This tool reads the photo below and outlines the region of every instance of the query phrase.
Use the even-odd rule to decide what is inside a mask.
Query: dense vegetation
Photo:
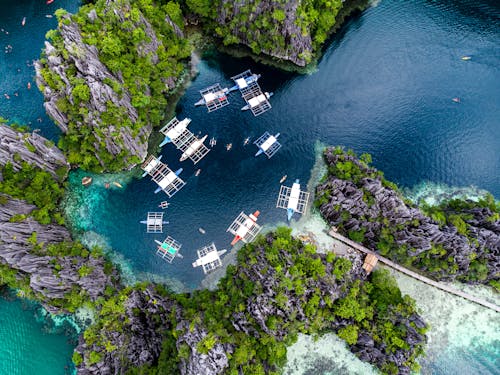
[[[47,37],[56,49],[65,66],[66,83],[56,70],[49,68],[50,59],[46,56],[41,57],[41,74],[45,82],[52,90],[64,94],[58,99],[57,108],[68,118],[66,134],[60,140],[59,145],[67,154],[69,163],[81,165],[84,169],[117,171],[124,168],[125,163],[139,163],[137,155],[131,157],[125,145],[118,154],[113,154],[106,143],[106,137],[118,142],[123,128],[128,130],[133,137],[143,137],[142,142],[147,142],[148,134],[141,133],[141,129],[149,125],[158,126],[163,119],[169,96],[177,89],[179,79],[184,73],[191,49],[186,39],[182,37],[183,19],[180,8],[177,3],[170,1],[161,6],[150,0],[129,1],[125,0],[111,1],[98,0],[93,4],[83,5],[73,17],[61,10],[56,12],[59,22],[59,29],[47,32]],[[97,97],[103,93],[92,93],[96,77],[82,75],[75,63],[74,50],[68,51],[60,32],[61,28],[76,22],[84,43],[97,49],[100,62],[104,64],[111,74],[104,79],[102,90],[113,92],[119,102],[130,102],[132,109],[109,100],[105,104],[105,108],[94,108]]]
[[[312,60],[313,56],[320,48],[336,24],[336,17],[343,5],[342,0],[332,0],[274,1],[263,0],[235,2],[224,0],[185,0],[189,10],[201,17],[207,30],[219,37],[225,46],[241,44],[247,45],[257,55],[263,53],[283,59],[291,58],[295,53],[299,52],[295,63],[302,65],[308,64]]]
[[[356,353],[364,345],[358,344],[358,336],[368,337],[380,351],[379,357],[370,360],[385,373],[398,374],[398,366],[391,358],[395,357],[404,358],[404,367],[417,369],[416,357],[422,353],[425,326],[417,316],[414,302],[409,296],[402,296],[394,279],[384,270],[374,272],[369,281],[364,281],[353,274],[351,262],[344,258],[338,258],[333,254],[323,255],[317,254],[314,247],[292,237],[288,228],[278,228],[277,232],[258,237],[256,241],[246,245],[238,252],[238,266],[229,266],[216,291],[197,291],[191,294],[169,295],[164,291],[165,298],[175,299],[178,307],[169,311],[169,322],[162,351],[157,364],[131,370],[130,374],[148,374],[173,373],[194,355],[206,354],[215,349],[226,352],[230,364],[224,374],[278,374],[286,360],[287,347],[295,341],[298,333],[317,334],[334,330]],[[125,311],[130,290],[124,290],[121,294],[103,303],[100,321],[85,333],[86,339],[93,344],[100,343],[93,349],[95,360],[115,348],[112,342],[112,331],[122,331],[121,322],[127,322]],[[187,337],[197,332],[203,332],[203,338],[194,345]],[[77,360],[81,360],[81,355],[77,353]]]
[[[492,194],[488,194],[476,201],[460,199],[452,199],[441,203],[435,206],[431,206],[424,203],[420,206],[423,212],[437,222],[441,227],[448,226],[454,226],[459,234],[466,236],[471,243],[478,243],[477,231],[475,229],[473,223],[477,225],[477,213],[487,209],[487,214],[482,225],[486,227],[490,224],[493,225],[500,222],[500,202],[496,202]],[[489,256],[497,257],[492,250],[486,248],[486,253],[479,257],[475,254],[471,260],[468,274],[457,277],[461,281],[482,281],[486,279],[489,272],[487,258]],[[490,280],[488,283],[500,292],[500,283],[498,279],[496,280]],[[428,258],[424,258],[420,262],[429,262]]]
[[[0,181],[0,192],[1,192],[35,205],[37,208],[31,212],[31,215],[42,224],[48,224],[52,222],[63,224],[64,220],[61,212],[59,208],[59,203],[64,193],[64,189],[61,182],[56,181],[51,174],[23,161],[22,167],[19,171],[15,171],[11,163],[0,165],[0,175],[2,178]],[[25,218],[22,214],[10,220],[24,220]],[[0,197],[0,203],[7,198]]]
[[[328,162],[328,173],[320,184],[315,204],[329,220],[333,218],[338,229],[353,240],[362,243],[395,261],[413,269],[422,271],[428,275],[440,279],[455,278],[460,281],[473,282],[487,282],[498,288],[498,273],[495,269],[497,251],[488,246],[499,247],[491,239],[499,234],[500,222],[499,218],[500,206],[490,194],[477,202],[466,200],[452,200],[433,207],[425,205],[420,210],[408,200],[403,197],[396,185],[386,180],[381,172],[370,166],[371,156],[364,153],[358,160],[351,150],[345,152],[341,147],[329,149],[326,153],[335,162]],[[342,205],[347,193],[355,196],[360,191],[362,202],[355,202],[351,199],[349,204]],[[345,185],[342,180],[353,186],[340,194],[332,186]],[[381,187],[369,191],[368,187],[377,186],[379,180]],[[373,191],[377,191],[378,199],[374,196]],[[430,244],[429,249],[425,247],[428,240]],[[426,227],[425,232],[421,231],[421,227]],[[487,267],[490,260],[492,267]],[[485,230],[492,231],[486,235]],[[335,182],[331,186],[329,180]]]

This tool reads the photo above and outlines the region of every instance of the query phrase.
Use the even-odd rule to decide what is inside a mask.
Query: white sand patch
[[[428,341],[426,348],[427,357],[420,359],[423,373],[432,373],[431,365],[442,357],[450,357],[452,352],[465,353],[477,350],[484,346],[489,347],[495,347],[500,351],[500,314],[456,296],[447,293],[411,278],[398,272],[391,270],[391,274],[395,277],[402,292],[411,296],[416,301],[421,316],[431,327],[427,333]],[[461,289],[480,295],[493,295],[491,288],[480,286],[461,286]]]
[[[289,347],[287,353],[287,363],[282,374],[289,375],[302,375],[339,374],[366,375],[379,373],[372,366],[359,360],[349,349],[344,341],[340,339],[333,333],[323,335],[317,341],[311,336],[300,334],[296,343]]]

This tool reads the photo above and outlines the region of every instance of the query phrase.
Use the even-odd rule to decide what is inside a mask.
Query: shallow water
[[[20,375],[37,374],[41,375],[72,374],[74,369],[71,360],[73,349],[76,345],[75,331],[72,325],[61,319],[54,321],[48,316],[46,311],[37,304],[0,294],[0,375]]]
[[[500,139],[499,112],[500,8],[496,1],[421,1],[401,2],[386,0],[350,19],[329,44],[316,72],[303,76],[282,72],[255,63],[248,59],[235,59],[222,55],[215,55],[199,62],[199,74],[177,105],[178,118],[192,117],[191,130],[217,138],[218,144],[196,168],[190,161],[178,162],[180,155],[171,144],[164,146],[162,154],[173,170],[181,166],[187,184],[172,200],[165,214],[170,223],[162,235],[147,235],[139,222],[167,196],[153,194],[156,185],[147,178],[135,181],[124,175],[98,177],[90,188],[84,189],[79,185],[84,172],[77,171],[70,177],[71,185],[66,207],[74,229],[83,233],[87,243],[112,247],[114,260],[121,264],[129,281],[148,279],[166,282],[175,290],[199,288],[203,279],[202,271],[191,266],[197,248],[214,241],[219,249],[228,247],[231,237],[225,230],[240,211],[262,211],[258,221],[269,227],[285,222],[286,212],[275,208],[281,175],[288,174],[288,185],[297,177],[305,184],[315,161],[315,145],[318,140],[326,144],[341,144],[372,155],[375,166],[385,172],[386,177],[405,187],[438,185],[476,187],[500,196]],[[0,0],[7,12],[0,13],[0,25],[10,34],[0,33],[0,116],[31,124],[47,136],[57,138],[58,130],[44,115],[42,95],[34,87],[34,70],[25,63],[38,57],[46,31],[57,23],[43,15],[63,5],[74,11],[77,2],[58,0],[48,7],[41,2],[25,1],[13,3]],[[211,114],[192,105],[200,98],[197,91],[215,82],[230,85],[230,76],[249,68],[262,75],[260,83],[264,90],[273,91],[272,110],[257,118],[239,111],[244,102],[236,92],[230,96],[231,105]],[[424,366],[426,373],[459,373],[462,365],[456,358],[462,356],[467,362],[467,373],[497,373],[489,358],[498,354],[498,340],[485,344],[457,346],[456,351],[443,343]],[[272,159],[254,158],[255,145],[242,146],[246,137],[256,138],[266,130],[272,133],[280,132],[283,147]],[[184,257],[168,265],[154,254],[154,239],[162,240],[168,234],[181,242]],[[125,188],[104,189],[104,182],[119,181]],[[461,332],[455,342],[467,342],[470,332]],[[7,43],[13,46],[13,53],[2,53]],[[19,26],[23,16],[28,17],[25,27]],[[233,143],[233,149],[228,152],[223,146]],[[473,57],[469,62],[460,60],[465,55]],[[203,169],[199,177],[193,175],[197,168]],[[493,321],[493,328],[498,332],[499,321]],[[30,79],[33,87],[27,91],[26,84]],[[199,226],[206,230],[205,236],[198,232]],[[2,93],[9,93],[11,100],[5,99]],[[463,307],[456,305],[450,315]],[[461,103],[452,102],[457,96]]]

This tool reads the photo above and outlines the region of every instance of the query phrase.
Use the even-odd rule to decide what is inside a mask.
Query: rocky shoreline
[[[377,170],[355,156],[340,149],[328,148],[325,152],[324,157],[329,171],[325,181],[317,187],[317,204],[324,219],[331,225],[337,226],[343,234],[377,252],[407,266],[411,266],[438,280],[463,280],[469,273],[487,267],[487,273],[476,280],[470,279],[466,282],[487,283],[491,281],[498,281],[500,273],[500,221],[493,210],[486,205],[481,207],[472,206],[447,213],[449,220],[439,222],[426,215],[418,208],[405,201],[391,183],[387,182]]]
[[[114,284],[113,280],[118,274],[105,271],[105,262],[102,257],[94,256],[87,249],[72,247],[70,234],[64,226],[53,223],[43,225],[30,215],[38,207],[23,200],[17,199],[0,192],[0,264],[17,271],[16,280],[26,280],[30,290],[22,290],[27,296],[36,297],[49,312],[64,312],[63,302],[73,298],[87,299],[94,301],[104,295],[105,288]],[[18,172],[22,167],[22,161],[48,171],[58,178],[58,171],[62,166],[65,176],[68,164],[61,152],[46,139],[36,134],[29,134],[16,131],[6,125],[0,124],[0,167],[10,163]],[[54,255],[59,249],[52,246],[61,246],[73,252],[63,255]],[[4,178],[0,170],[0,184]]]

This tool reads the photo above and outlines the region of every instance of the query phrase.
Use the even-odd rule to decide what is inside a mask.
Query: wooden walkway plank
[[[402,266],[378,254],[340,234],[333,228],[327,233],[332,237],[366,254],[372,254],[376,255],[379,261],[394,269],[418,280],[447,292],[458,296],[498,312],[500,312],[500,307],[495,304],[478,297],[469,294],[421,275]]]

